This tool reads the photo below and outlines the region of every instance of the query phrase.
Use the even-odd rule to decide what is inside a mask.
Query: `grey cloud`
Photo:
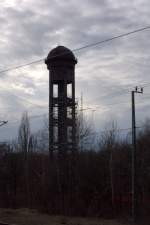
[[[47,0],[39,1],[31,0],[29,1],[23,1],[14,7],[2,8],[0,18],[1,33],[0,36],[0,57],[1,61],[0,66],[2,68],[6,65],[15,65],[34,60],[46,57],[50,49],[57,45],[65,45],[72,49],[80,47],[84,45],[106,39],[119,34],[148,25],[150,17],[149,15],[150,3],[148,0],[139,1],[99,0],[88,1],[88,0],[65,1]],[[91,107],[97,104],[104,108],[107,104],[111,103],[128,101],[129,96],[119,94],[125,89],[139,83],[150,82],[149,73],[149,62],[150,56],[149,47],[149,31],[137,34],[108,43],[81,51],[82,52],[74,52],[78,59],[78,64],[76,68],[76,93],[79,97],[82,90],[84,93],[85,103],[87,99]],[[28,94],[21,90],[11,90],[15,93],[36,102],[48,102],[48,72],[43,64],[42,72],[43,76],[38,80],[29,75],[38,72],[39,67],[37,66],[21,69],[19,73],[15,71],[5,74],[1,80],[8,88],[14,82],[22,85],[22,88],[30,88],[34,91],[33,95]],[[95,116],[100,125],[104,125],[104,121],[108,118],[113,111],[117,116],[119,123],[123,126],[122,118],[129,118],[128,106],[123,104],[121,114],[116,108],[112,106],[104,114],[101,112],[101,117]],[[9,106],[14,105],[23,111],[27,105],[6,93],[3,96],[3,101]],[[38,108],[34,112],[38,114]],[[15,109],[12,114],[16,115]]]

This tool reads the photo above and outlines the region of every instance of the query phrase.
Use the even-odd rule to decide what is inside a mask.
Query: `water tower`
[[[75,112],[75,65],[77,61],[72,51],[67,48],[63,46],[59,46],[50,51],[45,62],[49,71],[49,129],[49,143],[50,157],[53,158],[54,151],[59,151],[57,152],[64,158],[67,151],[74,151],[76,145]]]
[[[51,165],[57,165],[57,180],[58,194],[60,202],[60,207],[61,213],[65,213],[65,211],[68,207],[66,207],[69,203],[69,209],[71,209],[75,198],[76,178],[76,154],[77,150],[76,145],[76,125],[75,110],[76,106],[75,97],[75,65],[77,64],[77,60],[71,50],[63,46],[58,46],[50,51],[45,61],[46,64],[49,71],[49,146]],[[53,178],[51,179],[52,183],[53,183]]]

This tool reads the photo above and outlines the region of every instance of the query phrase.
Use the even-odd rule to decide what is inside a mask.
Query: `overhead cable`
[[[83,46],[72,50],[74,52],[80,51],[84,49],[97,46],[107,42],[113,41],[113,40],[121,38],[127,36],[150,29],[150,26],[145,26],[145,27],[138,29],[133,30],[129,32],[125,33],[115,36],[112,37],[101,41],[96,42],[89,44]],[[32,65],[44,61],[44,58],[37,60],[29,62],[29,63],[24,64],[8,68],[4,70],[1,70],[0,73],[3,73],[18,69],[24,67]],[[52,57],[50,58],[55,58],[59,56],[66,55],[67,53],[65,52],[60,54],[59,54]]]

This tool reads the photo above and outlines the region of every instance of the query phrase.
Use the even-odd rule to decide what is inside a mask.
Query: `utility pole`
[[[136,126],[135,109],[135,93],[138,93],[143,94],[143,88],[140,88],[136,86],[135,88],[136,89],[131,92],[132,106],[132,148],[132,175],[131,173],[132,179],[132,218],[134,223],[136,222],[137,216],[137,209],[138,205],[137,192],[137,165],[136,167],[137,162],[136,157],[137,153],[136,139]]]

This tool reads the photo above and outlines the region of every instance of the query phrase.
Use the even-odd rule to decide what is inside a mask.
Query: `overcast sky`
[[[88,44],[99,41],[150,25],[150,0],[123,1],[117,0],[21,0],[0,0],[0,70],[2,70],[36,60],[45,58],[50,50],[59,45],[63,45],[73,50]],[[150,83],[150,29],[122,38],[94,47],[75,52],[78,62],[76,69],[76,97],[80,100],[81,91],[83,94],[84,108],[91,107],[93,110],[84,111],[87,116],[95,122],[96,129],[104,129],[106,124],[112,120],[117,121],[118,127],[123,128],[131,127],[131,101],[130,90],[135,86]],[[25,110],[28,110],[30,116],[47,114],[48,110],[48,71],[43,61],[30,66],[0,74],[0,119],[9,120],[8,124],[0,128],[0,141],[7,139],[12,139],[17,133],[18,125],[18,121]],[[150,86],[144,87],[144,95],[136,94],[136,110],[137,124],[139,125],[150,115]],[[32,125],[33,130],[40,128],[42,124],[43,116],[36,118],[32,117]]]

